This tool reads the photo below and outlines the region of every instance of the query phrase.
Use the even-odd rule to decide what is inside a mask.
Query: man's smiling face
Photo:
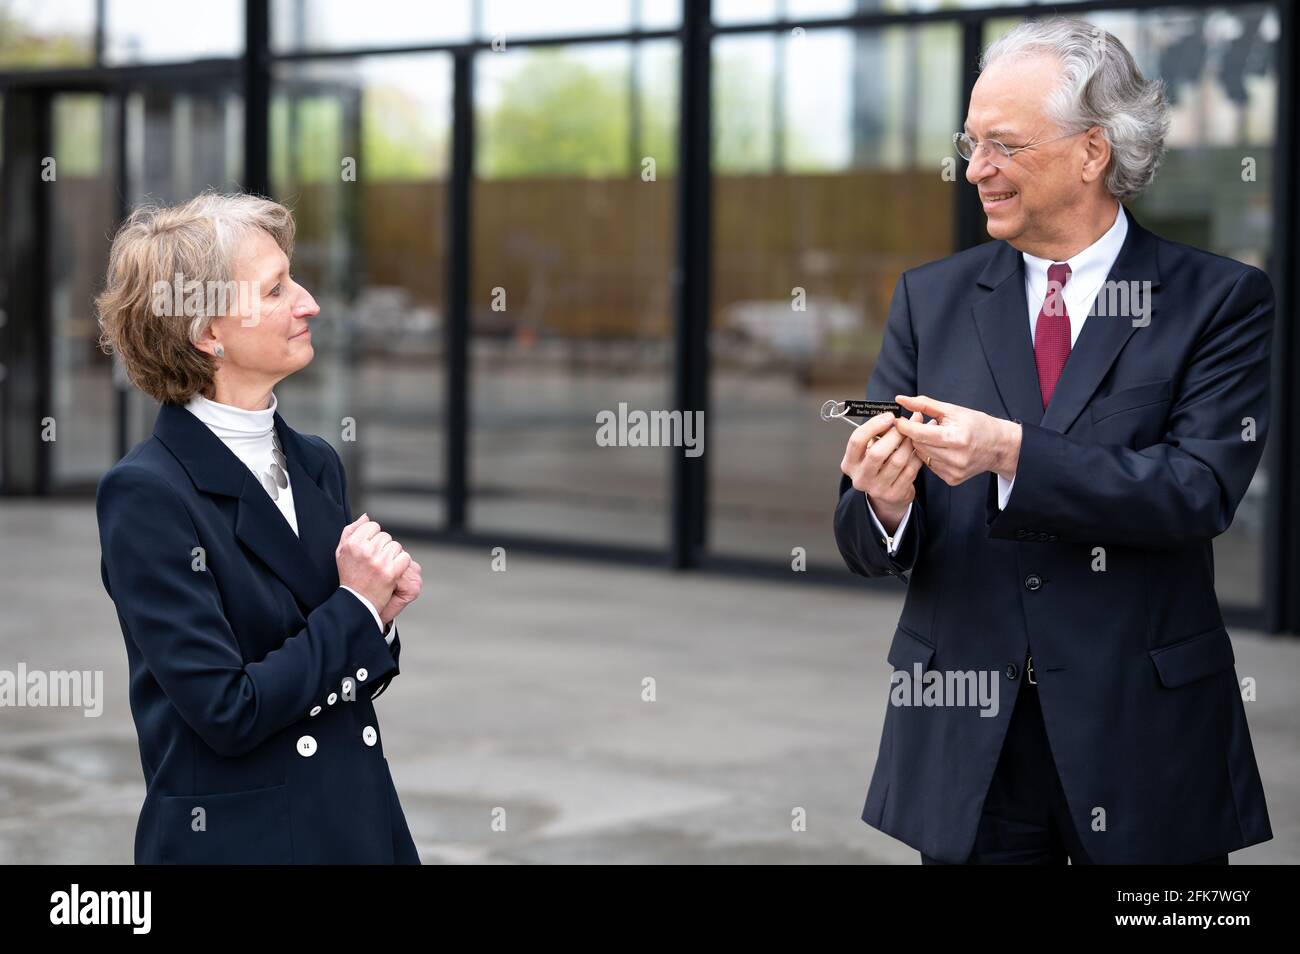
[[[973,140],[995,139],[1012,149],[1037,143],[1043,144],[1016,154],[1000,168],[989,161],[989,149],[980,149],[967,166],[967,180],[978,188],[989,235],[1023,249],[1045,245],[1069,228],[1069,209],[1086,198],[1086,184],[1081,177],[1081,168],[1087,157],[1086,136],[1056,139],[1068,130],[1059,129],[1045,111],[1046,96],[1061,80],[1061,63],[1053,56],[1041,54],[995,61],[979,76],[972,93],[964,130]]]

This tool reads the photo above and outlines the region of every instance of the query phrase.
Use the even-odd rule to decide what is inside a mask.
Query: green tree
[[[561,50],[538,50],[527,53],[525,62],[502,82],[497,107],[479,116],[478,173],[491,178],[544,175],[605,176],[625,174],[629,168],[627,89],[623,71],[598,71]]]

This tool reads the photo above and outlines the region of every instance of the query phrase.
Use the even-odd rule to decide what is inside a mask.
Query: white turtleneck
[[[249,410],[213,401],[197,393],[186,405],[187,409],[210,429],[252,472],[258,485],[262,487],[261,476],[271,468],[272,460],[274,417],[278,402],[273,391],[268,408],[258,410]],[[291,480],[274,501],[297,536],[298,530]],[[357,597],[374,617],[378,626],[384,632],[384,625],[376,608],[370,600],[351,587],[341,586]],[[384,639],[391,645],[395,632],[391,622]]]

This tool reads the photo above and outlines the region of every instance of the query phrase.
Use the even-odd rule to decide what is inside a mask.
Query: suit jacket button
[[[337,693],[330,693],[327,699],[327,704],[333,706],[337,700]]]
[[[363,667],[358,669],[356,673],[356,677],[359,682],[364,682],[368,677],[368,670]]]
[[[314,738],[308,735],[304,735],[298,740],[297,747],[298,753],[304,757],[311,757],[316,752],[317,744]]]
[[[1036,591],[1040,589],[1043,582],[1041,577],[1037,574],[1029,574],[1024,581],[1025,588],[1031,591]]]
[[[377,740],[377,733],[374,727],[370,726],[366,726],[363,730],[362,736],[363,740],[367,746],[374,746]]]
[[[351,694],[353,685],[351,678],[344,678],[342,685],[342,690],[345,696]]]
[[[319,705],[315,705],[311,710],[309,715],[313,717],[317,715],[322,711],[322,707]]]
[[[1009,663],[1005,668],[1005,674],[1007,678],[1013,680],[1017,678],[1018,672],[1018,666],[1014,663]]]

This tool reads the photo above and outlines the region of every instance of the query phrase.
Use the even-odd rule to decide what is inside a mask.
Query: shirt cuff
[[[392,622],[391,620],[387,631],[377,610],[371,601],[352,588],[341,584],[341,588],[353,593],[363,604],[369,611],[374,618],[379,629],[384,633],[388,633],[392,627]],[[385,638],[391,644],[391,635],[386,635]]]
[[[1015,476],[1009,481],[1004,478],[1000,475],[996,475],[998,488],[998,506],[999,510],[1004,510],[1006,506],[1014,484]]]
[[[887,553],[892,556],[898,552],[902,537],[910,516],[912,506],[910,502],[892,537],[885,531],[882,524],[871,506],[869,497],[866,497],[867,507],[874,524],[878,531],[885,540]]]

